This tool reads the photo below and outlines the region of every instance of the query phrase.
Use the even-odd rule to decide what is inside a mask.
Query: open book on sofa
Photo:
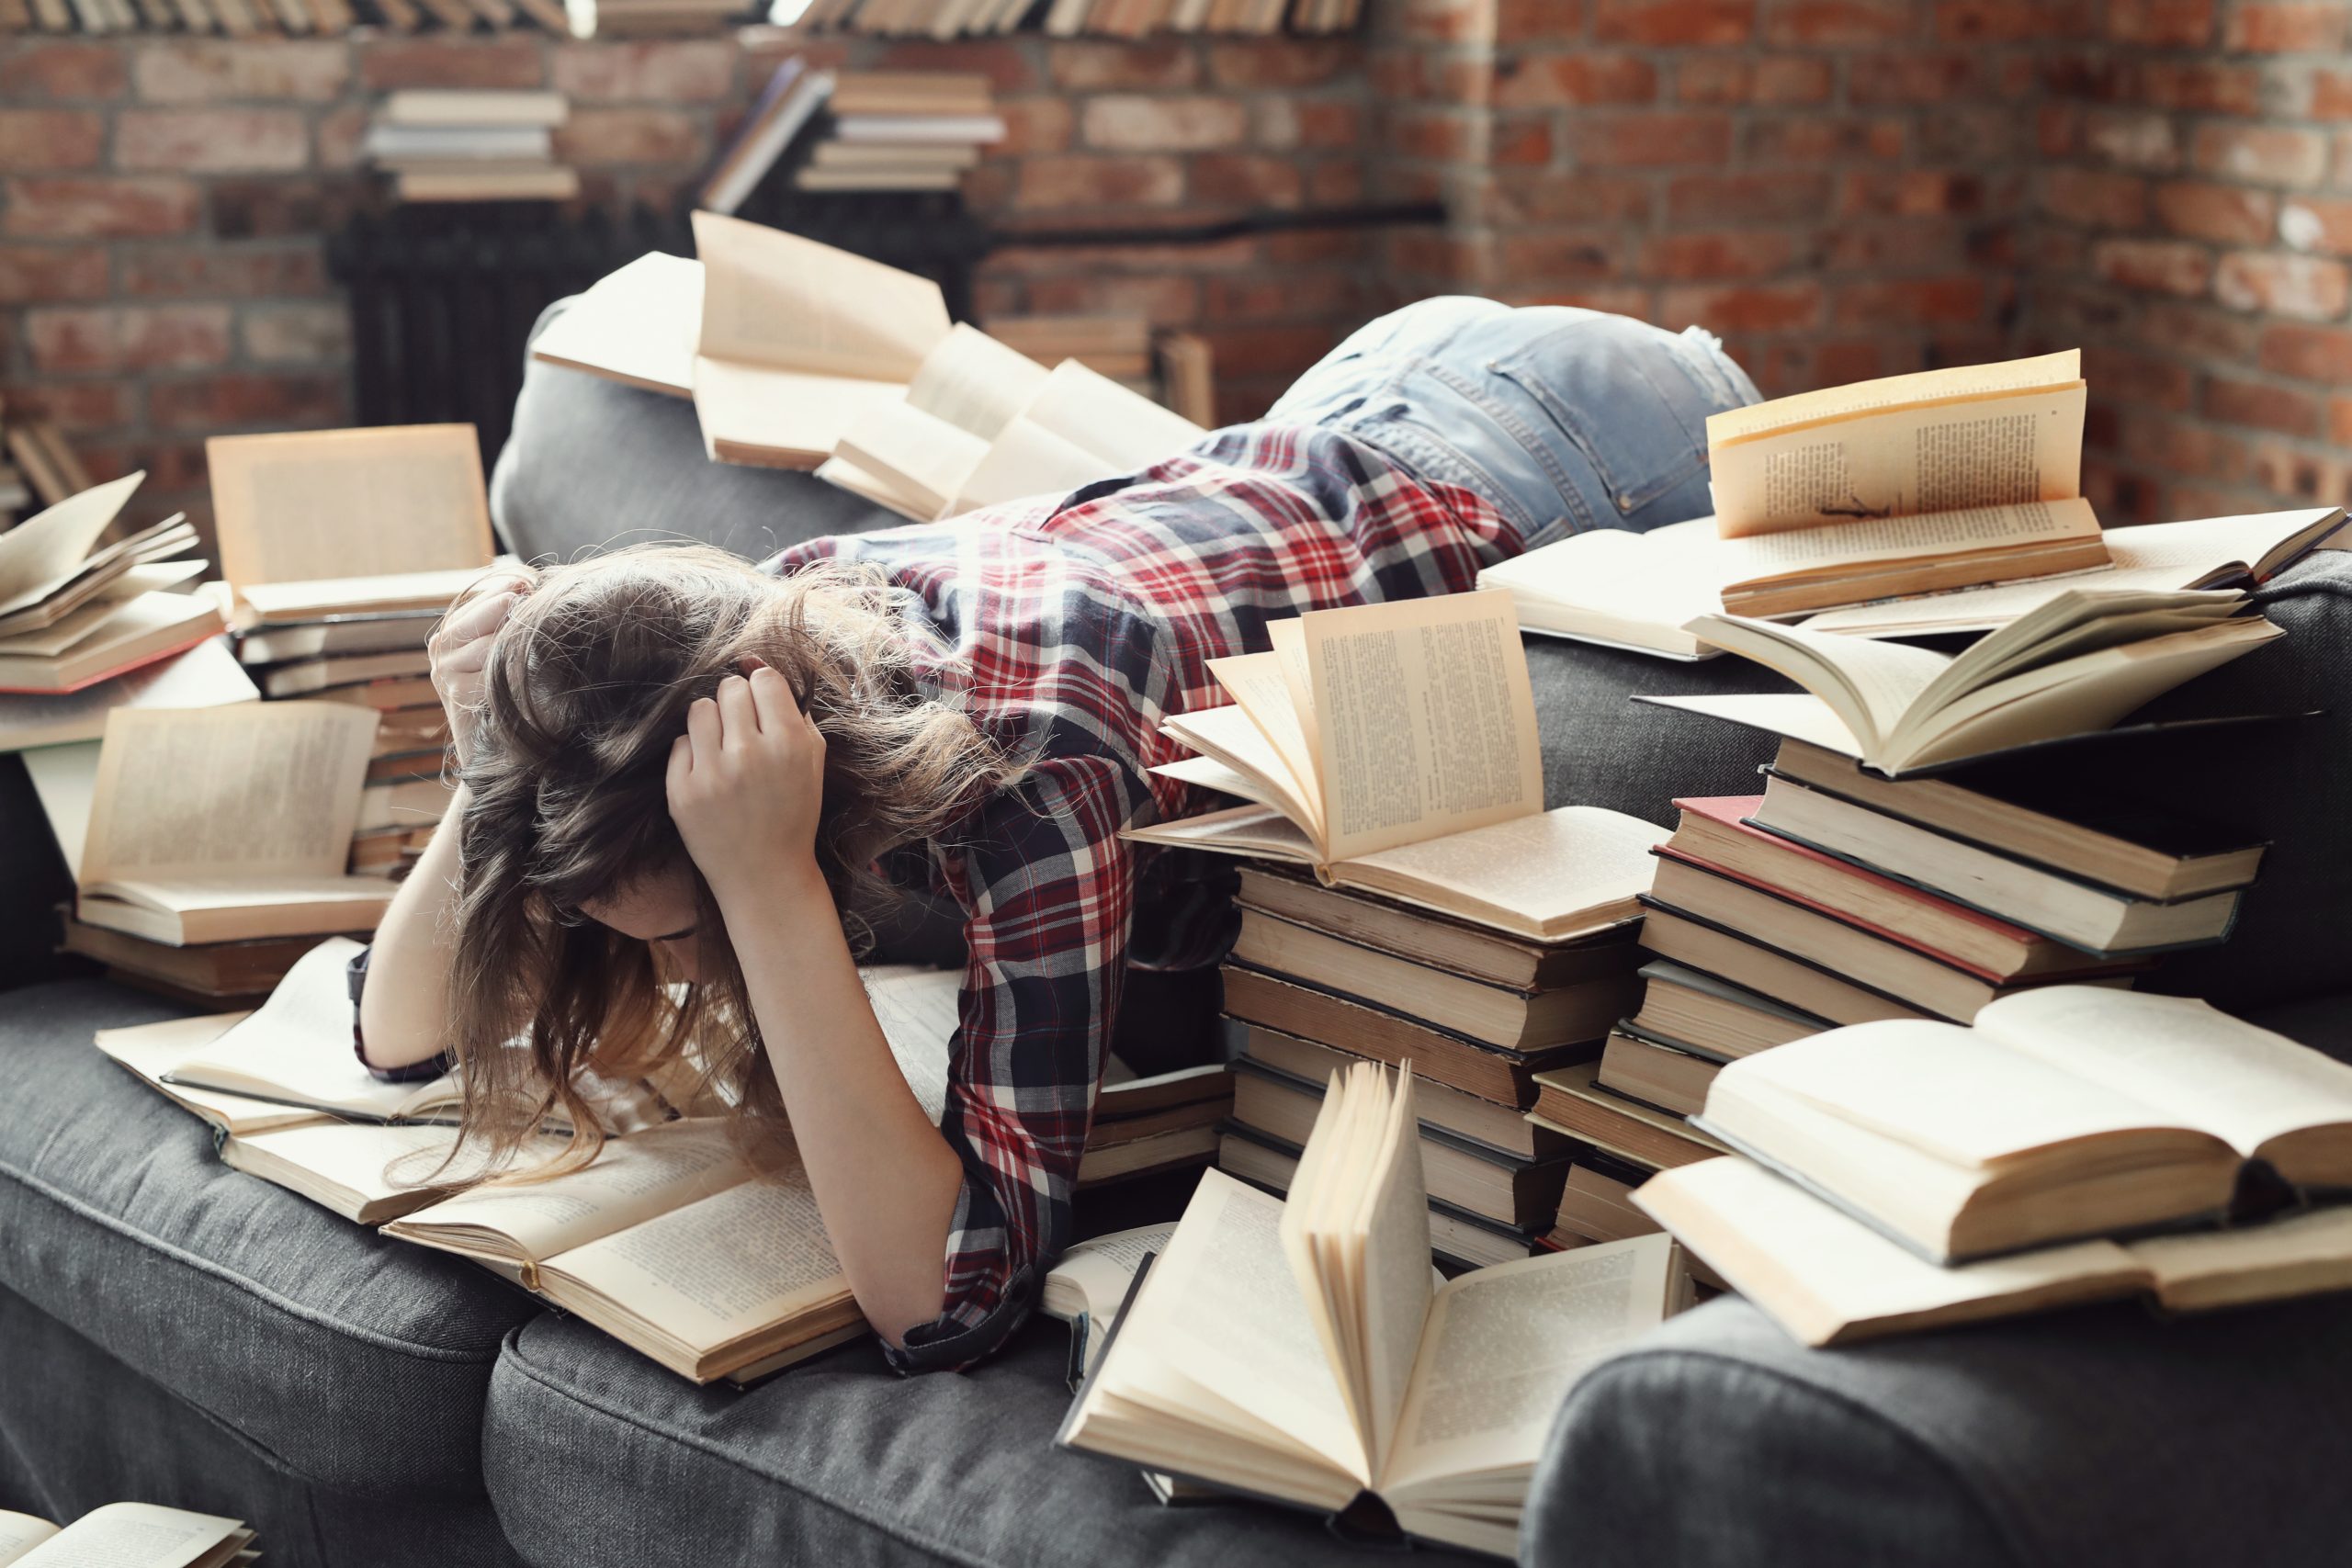
[[[1394,1081],[1368,1063],[1334,1078],[1284,1202],[1215,1170],[1206,1174],[1166,1247],[1141,1276],[1057,1440],[1220,1489],[1354,1517],[1386,1511],[1405,1533],[1501,1556],[1513,1552],[1520,1509],[1561,1395],[1587,1365],[1680,1305],[1684,1289],[1670,1243],[1656,1235],[1483,1269],[1432,1288],[1430,1228],[1409,1070]]]
[[[1480,592],[1318,611],[1269,626],[1272,651],[1210,661],[1211,673],[1234,702],[1170,717],[1164,733],[1199,754],[1153,771],[1256,804],[1123,832],[1130,840],[1308,865],[1324,883],[1385,896],[1535,941],[1552,942],[1629,919],[1651,874],[1646,851],[1666,833],[1633,817],[1591,807],[1544,810],[1542,753],[1526,661],[1509,594]]]
[[[253,1548],[256,1536],[242,1521],[152,1504],[123,1502],[97,1506],[62,1529],[33,1515],[0,1510],[0,1568],[223,1568],[254,1562],[260,1554]]]

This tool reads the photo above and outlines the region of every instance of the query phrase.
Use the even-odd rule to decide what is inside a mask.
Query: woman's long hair
[[[667,761],[692,704],[755,657],[782,673],[827,740],[816,857],[841,910],[875,858],[895,846],[937,835],[1015,770],[951,699],[917,684],[917,659],[932,631],[875,572],[825,562],[780,580],[707,546],[649,546],[544,571],[495,637],[486,669],[486,705],[463,776],[470,798],[458,821],[460,865],[447,1011],[462,1066],[465,1166],[496,1168],[550,1115],[570,1121],[573,1142],[550,1170],[584,1164],[603,1142],[581,1072],[627,1080],[671,1064],[691,1040],[711,1088],[737,1108],[747,1150],[757,1152],[784,1114],[739,968],[710,889],[687,853],[666,805]],[[673,993],[650,946],[590,919],[584,907],[681,867],[692,876],[704,941],[701,982]]]

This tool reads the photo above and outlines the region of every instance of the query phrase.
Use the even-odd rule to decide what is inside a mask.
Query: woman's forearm
[[[895,1346],[910,1329],[937,1317],[944,1296],[945,1244],[962,1179],[960,1162],[914,1097],[889,1050],[848,949],[830,892],[811,864],[723,903],[729,931],[803,1162],[837,1256],[861,1308],[877,1331]]]
[[[455,793],[423,856],[402,883],[375,934],[358,1018],[368,1060],[379,1067],[397,1067],[431,1058],[447,1047],[447,1008],[452,959],[448,919],[455,895],[458,863],[457,825],[468,798],[462,786]]]

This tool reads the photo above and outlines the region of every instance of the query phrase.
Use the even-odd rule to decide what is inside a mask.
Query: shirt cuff
[[[454,1053],[447,1049],[433,1058],[388,1069],[377,1066],[368,1060],[359,1019],[359,1004],[366,984],[372,950],[372,946],[363,948],[348,961],[346,967],[346,990],[353,1007],[352,1034],[355,1055],[370,1076],[379,1081],[390,1083],[427,1082],[449,1073],[457,1064]]]
[[[963,1370],[996,1353],[1026,1320],[1034,1303],[1034,1270],[1025,1264],[1012,1271],[995,1306],[976,1323],[967,1324],[945,1315],[909,1331],[899,1348],[882,1341],[885,1361],[895,1371],[906,1374]]]

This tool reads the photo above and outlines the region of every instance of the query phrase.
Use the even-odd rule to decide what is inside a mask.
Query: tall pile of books
[[[1003,138],[1007,126],[995,108],[989,79],[979,73],[844,71],[834,74],[828,106],[830,119],[809,147],[807,162],[793,174],[796,187],[811,191],[948,190],[959,188],[964,172],[977,165],[983,148]]]
[[[553,133],[568,118],[568,102],[559,92],[411,89],[390,93],[379,107],[367,134],[364,151],[373,165],[391,175],[394,197],[404,202],[568,199],[579,194],[578,172],[555,161]]]

